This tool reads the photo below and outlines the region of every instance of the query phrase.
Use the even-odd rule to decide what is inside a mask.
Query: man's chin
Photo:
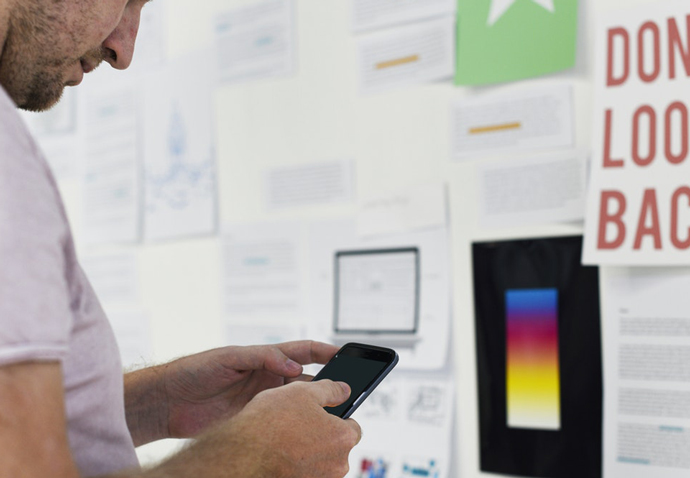
[[[63,90],[51,95],[41,94],[43,95],[32,95],[22,102],[17,105],[20,109],[32,112],[44,112],[49,110],[55,106],[60,100],[62,96]]]

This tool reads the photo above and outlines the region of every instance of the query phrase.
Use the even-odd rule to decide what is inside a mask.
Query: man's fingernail
[[[302,370],[302,366],[296,362],[290,359],[289,358],[286,364],[287,368],[291,371],[297,372]]]

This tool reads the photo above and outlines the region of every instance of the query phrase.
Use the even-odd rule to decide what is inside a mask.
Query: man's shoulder
[[[46,201],[59,204],[59,196],[57,189],[49,169],[37,145],[13,102],[0,86],[0,216],[6,219],[8,210],[32,211],[38,208],[45,209]],[[54,212],[56,219],[60,218],[59,206]]]

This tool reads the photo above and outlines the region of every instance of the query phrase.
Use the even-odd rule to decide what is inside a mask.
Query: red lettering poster
[[[689,265],[690,259],[690,2],[685,1],[653,2],[645,7],[611,14],[600,22],[597,35],[592,173],[587,207],[585,244],[583,256],[585,264],[618,265]]]

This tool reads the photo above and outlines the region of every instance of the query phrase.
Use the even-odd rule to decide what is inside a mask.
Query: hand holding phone
[[[350,417],[354,412],[398,362],[398,355],[394,350],[376,346],[353,343],[347,343],[336,354],[313,379],[315,381],[325,379],[345,382],[350,386],[352,393],[347,401],[336,407],[324,407],[327,412],[345,419]]]

